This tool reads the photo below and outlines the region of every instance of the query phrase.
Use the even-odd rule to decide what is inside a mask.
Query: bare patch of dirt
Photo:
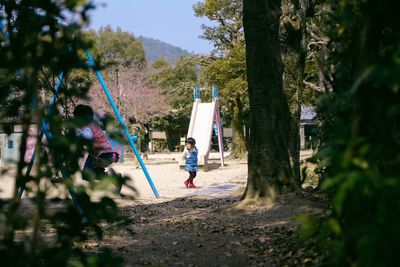
[[[311,240],[304,244],[299,245],[296,231],[298,224],[295,220],[296,216],[304,214],[314,214],[324,216],[328,212],[326,200],[322,196],[308,193],[296,193],[281,197],[276,204],[265,207],[254,207],[244,211],[227,211],[230,206],[239,201],[240,193],[218,198],[211,198],[189,197],[176,199],[162,203],[144,204],[139,203],[122,207],[121,213],[130,218],[127,222],[108,227],[103,241],[92,240],[84,245],[87,250],[95,252],[104,247],[111,247],[113,251],[124,258],[124,266],[319,266],[324,261],[323,257],[318,255],[314,249],[315,241]]]

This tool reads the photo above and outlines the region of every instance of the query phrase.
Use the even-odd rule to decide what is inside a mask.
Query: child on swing
[[[187,188],[196,188],[195,183],[194,185],[193,181],[196,176],[196,175],[198,168],[198,151],[195,145],[196,143],[195,139],[191,137],[189,137],[186,142],[186,146],[182,155],[182,157],[185,161],[185,170],[189,172],[189,177],[184,183]]]
[[[97,176],[105,174],[105,168],[111,165],[111,164],[119,161],[119,154],[113,150],[111,145],[103,131],[100,127],[94,120],[94,113],[91,107],[87,105],[78,105],[75,109],[73,113],[81,127],[76,129],[76,134],[82,137],[87,140],[93,140],[93,145],[92,149],[89,149],[89,153],[84,165],[83,172],[83,180],[89,180],[87,176],[91,173]]]

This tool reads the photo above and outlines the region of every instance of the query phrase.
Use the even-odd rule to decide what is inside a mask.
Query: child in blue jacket
[[[189,177],[184,183],[186,187],[191,188],[196,188],[195,183],[194,185],[193,181],[196,176],[198,168],[198,151],[195,145],[196,143],[194,138],[190,137],[189,137],[186,142],[186,146],[185,148],[182,156],[185,161],[185,170],[189,172]]]

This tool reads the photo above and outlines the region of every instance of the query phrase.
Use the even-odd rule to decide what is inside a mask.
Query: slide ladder
[[[214,124],[218,125],[217,126],[217,131],[220,154],[221,162],[221,167],[224,167],[223,145],[222,132],[220,120],[219,107],[219,102],[217,94],[217,88],[215,84],[213,86],[213,99],[211,103],[201,103],[200,96],[200,92],[198,86],[195,86],[194,100],[188,132],[187,137],[193,137],[196,141],[196,146],[198,150],[198,158],[199,166],[203,166],[205,171],[208,169],[208,160],[211,147],[213,128]]]

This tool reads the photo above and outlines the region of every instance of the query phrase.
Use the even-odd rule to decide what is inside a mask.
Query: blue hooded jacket
[[[186,147],[184,151],[185,163],[185,170],[189,172],[197,172],[198,168],[198,151],[196,147],[195,147],[189,150]]]

